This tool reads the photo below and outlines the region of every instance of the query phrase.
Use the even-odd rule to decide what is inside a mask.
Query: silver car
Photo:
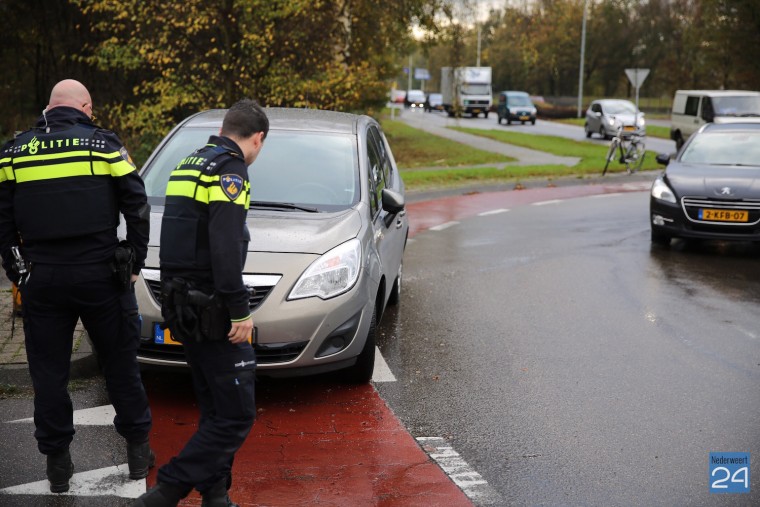
[[[645,126],[644,113],[638,112],[635,105],[628,100],[610,99],[600,99],[592,102],[586,112],[585,129],[586,137],[590,138],[595,132],[605,139],[609,139],[616,135],[619,129],[625,138],[634,133],[645,136]]]
[[[403,255],[408,233],[403,181],[380,125],[370,117],[327,111],[267,108],[271,128],[260,155],[250,169],[251,203],[247,218],[251,236],[243,278],[251,293],[250,303],[255,327],[254,342],[260,376],[298,376],[342,369],[349,382],[369,382],[374,366],[376,325],[388,304],[398,303],[402,284]],[[210,110],[190,116],[173,129],[152,154],[141,172],[152,209],[150,242],[146,265],[136,289],[142,320],[142,337],[137,359],[153,365],[185,365],[182,345],[174,341],[168,331],[161,330],[159,252],[160,229],[167,182],[171,172],[179,161],[219,132],[225,110]]]

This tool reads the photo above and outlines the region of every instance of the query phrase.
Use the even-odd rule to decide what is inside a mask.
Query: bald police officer
[[[148,443],[151,415],[136,359],[140,322],[133,285],[146,257],[149,228],[149,210],[144,185],[118,135],[94,125],[92,99],[84,84],[70,79],[55,84],[48,105],[34,128],[22,133],[0,149],[0,254],[7,277],[19,286],[23,302],[26,353],[34,390],[34,420],[39,451],[47,457],[47,475],[52,493],[67,492],[74,468],[69,449],[74,434],[72,401],[67,390],[74,329],[80,317],[98,355],[110,399],[117,413],[113,423],[118,433],[126,439],[129,476],[133,479],[145,478],[155,459]],[[116,234],[120,212],[126,220],[127,239],[121,246]],[[116,263],[117,252],[126,253],[134,262]],[[131,269],[130,273],[120,283],[113,271]]]

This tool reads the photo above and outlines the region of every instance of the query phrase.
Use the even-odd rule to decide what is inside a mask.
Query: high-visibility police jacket
[[[160,266],[163,277],[181,277],[213,287],[222,297],[229,311],[232,322],[250,318],[249,295],[242,278],[250,235],[246,222],[250,198],[250,186],[247,169],[240,147],[228,137],[211,136],[207,144],[182,160],[172,172],[166,189],[166,203],[161,226]]]
[[[143,182],[117,134],[94,125],[84,113],[74,108],[59,106],[45,112],[34,128],[19,135],[0,149],[0,252],[6,272],[13,281],[11,246],[20,245],[25,260],[37,263],[64,265],[98,263],[112,260],[118,240],[119,211],[125,218],[128,241],[137,255],[133,271],[136,275],[144,265],[149,233],[149,208]]]

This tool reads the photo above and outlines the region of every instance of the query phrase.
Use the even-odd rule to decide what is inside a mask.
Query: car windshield
[[[442,102],[442,95],[440,94],[430,94],[428,100],[430,101],[428,102],[433,102],[438,103]]]
[[[723,97],[712,97],[715,114],[726,116],[747,116],[760,115],[760,96],[727,96]]]
[[[693,138],[686,148],[680,159],[681,162],[714,165],[747,165],[756,166],[760,165],[760,131],[754,132],[708,132],[697,135]]]
[[[509,106],[531,106],[533,105],[529,97],[524,95],[509,95]]]
[[[491,95],[490,85],[486,84],[467,84],[461,86],[461,93],[464,95]]]
[[[408,92],[407,97],[409,101],[419,101],[421,102],[425,100],[425,96],[424,93],[425,92],[412,90]]]
[[[252,202],[296,204],[305,207],[315,208],[320,211],[337,211],[352,206],[359,199],[359,186],[355,137],[343,134],[277,130],[270,130],[256,161],[249,168]],[[149,200],[153,204],[163,204],[169,176],[179,161],[207,142],[209,137],[218,133],[218,129],[187,127],[176,132],[142,174]]]
[[[606,114],[636,114],[636,109],[634,104],[626,101],[615,101],[603,103],[603,109]]]

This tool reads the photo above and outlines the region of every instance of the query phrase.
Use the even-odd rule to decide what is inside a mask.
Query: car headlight
[[[611,118],[607,120],[609,121],[608,122],[610,126],[614,126],[616,122],[615,119]]]
[[[637,126],[641,128],[643,128],[645,125],[645,119],[643,118],[639,118],[637,121]]]
[[[288,296],[288,300],[298,299],[316,296],[322,299],[329,299],[345,292],[352,288],[357,281],[361,265],[361,242],[355,238],[332,249],[313,262],[301,276]]]
[[[676,200],[675,196],[672,191],[663,180],[660,176],[654,180],[651,191],[651,196],[659,200],[661,200],[675,204]]]

